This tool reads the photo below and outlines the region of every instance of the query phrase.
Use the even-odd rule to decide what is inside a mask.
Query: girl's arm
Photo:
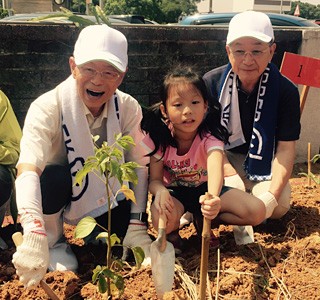
[[[209,152],[207,160],[208,184],[208,194],[200,196],[201,210],[204,217],[211,220],[215,218],[218,214],[221,208],[221,201],[219,197],[223,183],[224,176],[223,173],[223,150],[213,150]]]
[[[219,196],[220,194],[223,183],[224,177],[223,164],[224,158],[223,151],[221,150],[213,150],[209,152],[207,160],[208,183],[208,193],[214,196]]]
[[[150,164],[149,171],[150,169],[149,186],[149,190],[155,197],[154,204],[156,209],[161,213],[161,210],[164,209],[170,212],[173,208],[173,203],[169,192],[167,188],[164,186],[163,181],[163,164],[162,160],[159,160],[152,156],[150,158]]]

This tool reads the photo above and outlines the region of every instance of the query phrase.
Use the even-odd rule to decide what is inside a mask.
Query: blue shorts
[[[200,196],[205,194],[208,191],[207,182],[204,183],[196,187],[167,187],[171,195],[181,202],[184,206],[185,212],[188,211],[196,215],[197,217],[197,215],[201,216],[202,215],[201,210],[201,204],[200,206],[199,200]],[[231,189],[232,189],[232,187],[226,186],[222,186],[222,188],[219,196],[223,195],[226,192]]]

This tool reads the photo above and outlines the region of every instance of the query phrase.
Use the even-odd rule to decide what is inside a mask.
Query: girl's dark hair
[[[221,108],[220,103],[217,102],[209,106],[208,101],[208,93],[204,81],[197,71],[196,71],[190,66],[179,65],[165,75],[162,86],[160,88],[160,102],[153,105],[145,111],[141,124],[141,128],[145,133],[149,134],[155,146],[154,150],[147,155],[152,156],[160,149],[163,154],[168,146],[177,147],[177,144],[165,120],[162,115],[160,108],[161,103],[166,109],[166,105],[169,89],[172,85],[182,83],[188,83],[194,85],[200,92],[204,100],[208,106],[207,114],[198,129],[198,132],[201,138],[202,138],[209,133],[225,143],[228,142],[229,133],[225,127],[221,125]]]

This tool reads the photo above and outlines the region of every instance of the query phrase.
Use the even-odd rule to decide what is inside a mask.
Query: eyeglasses
[[[117,80],[120,76],[121,75],[117,72],[113,71],[103,71],[101,72],[91,68],[85,67],[78,67],[80,71],[82,74],[83,75],[90,78],[94,78],[97,74],[100,74],[103,79],[107,79],[113,81]]]
[[[263,56],[263,54],[269,50],[269,47],[263,50],[258,50],[248,51],[238,50],[232,51],[230,48],[230,51],[233,55],[234,57],[239,58],[245,58],[246,55],[249,54],[254,58],[259,58]]]

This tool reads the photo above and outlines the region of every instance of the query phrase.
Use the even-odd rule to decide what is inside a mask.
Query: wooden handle
[[[164,212],[162,212],[159,217],[158,226],[159,229],[166,229],[167,218]]]
[[[208,219],[204,217],[203,220],[202,237],[210,237],[211,235],[211,220]],[[205,195],[207,199],[210,199],[211,195],[207,192],[206,191]]]
[[[16,247],[21,245],[23,241],[23,237],[21,232],[16,232],[12,235],[12,239]]]

